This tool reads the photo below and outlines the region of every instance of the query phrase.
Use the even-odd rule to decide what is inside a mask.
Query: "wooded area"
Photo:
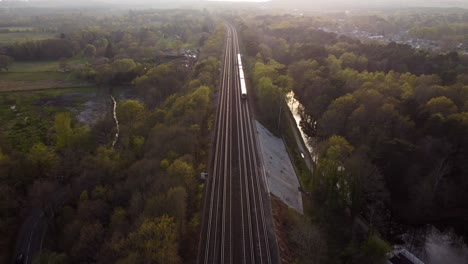
[[[51,116],[43,115],[42,127],[36,129],[37,123],[15,124],[26,126],[38,136],[30,138],[19,149],[12,139],[28,138],[27,130],[18,135],[10,127],[2,127],[0,137],[1,262],[14,250],[15,232],[31,208],[41,208],[48,222],[48,229],[42,253],[34,258],[34,263],[184,263],[196,257],[199,232],[199,214],[203,185],[198,179],[198,175],[205,170],[212,119],[212,95],[217,89],[219,60],[223,46],[225,30],[223,24],[213,20],[207,12],[197,11],[174,10],[170,11],[132,11],[116,17],[90,16],[85,20],[79,14],[70,16],[30,17],[31,21],[36,20],[44,21],[44,27],[51,21],[63,24],[70,20],[80,22],[68,31],[57,31],[57,38],[47,40],[19,42],[3,47],[4,54],[19,61],[59,60],[59,69],[109,92],[121,86],[129,87],[134,97],[130,99],[120,99],[116,108],[120,129],[116,147],[111,146],[116,132],[111,110],[96,125],[89,127],[78,122],[73,112],[65,111]],[[176,53],[176,58],[167,58],[169,53]],[[89,27],[88,22],[99,26]],[[188,54],[192,59],[186,62]]]
[[[468,118],[468,57],[456,52],[433,53],[414,49],[408,45],[393,43],[362,42],[352,38],[322,31],[311,25],[321,26],[318,18],[271,15],[260,16],[250,15],[238,20],[244,44],[258,105],[264,123],[279,134],[287,133],[278,124],[287,93],[292,90],[304,107],[301,125],[306,133],[319,141],[318,159],[312,175],[304,173],[301,177],[303,190],[311,193],[307,217],[289,223],[291,247],[303,263],[385,263],[385,256],[388,246],[372,233],[379,233],[391,241],[398,233],[391,227],[396,223],[424,224],[437,222],[460,227],[467,215],[468,207],[466,190],[468,186],[467,148]],[[370,231],[362,235],[361,216],[369,222]]]
[[[0,10],[0,98],[4,105],[0,113],[0,262],[14,261],[15,241],[23,223],[35,211],[47,224],[41,254],[35,256],[33,263],[189,263],[195,261],[200,232],[199,214],[204,184],[197,176],[206,170],[222,50],[225,36],[224,22],[214,18],[206,9],[132,10],[108,12],[102,7],[94,9],[39,9],[33,8]],[[439,13],[433,10],[386,10],[379,14],[342,12],[311,16],[294,11],[292,15],[269,15],[263,10],[230,10],[221,15],[237,27],[248,90],[248,102],[254,101],[256,117],[271,131],[284,139],[299,176],[304,200],[304,217],[289,210],[282,219],[288,247],[297,263],[384,263],[389,243],[397,242],[401,226],[435,224],[454,228],[466,238],[468,213],[468,80],[467,32],[468,14],[462,10],[447,10]],[[303,106],[301,127],[318,145],[313,156],[317,158],[312,173],[305,167],[302,154],[295,149],[285,99],[291,91]],[[101,116],[91,125],[81,121],[77,115],[89,98],[99,93],[107,98]],[[367,41],[333,32],[366,32]],[[119,131],[116,143],[116,127],[111,96],[117,100],[116,109]],[[422,41],[435,49],[414,48]],[[403,44],[415,38],[416,45]]]

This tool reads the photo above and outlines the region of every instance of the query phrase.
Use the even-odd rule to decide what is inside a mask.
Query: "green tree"
[[[314,171],[314,176],[312,184],[315,189],[320,188],[326,197],[327,207],[328,210],[333,210],[338,208],[342,209],[351,204],[350,198],[352,181],[348,172],[344,166],[346,161],[351,155],[355,148],[344,138],[340,136],[333,135],[320,145],[320,154],[316,169]]]
[[[71,118],[69,113],[67,112],[63,112],[55,115],[54,125],[54,129],[56,134],[56,147],[59,149],[63,149],[67,147],[71,144],[73,133],[73,131],[71,127]]]
[[[340,136],[334,135],[327,139],[322,148],[325,150],[321,153],[324,158],[330,159],[336,161],[341,164],[349,157],[350,157],[354,149],[354,147],[344,138]]]
[[[184,70],[178,69],[176,65],[172,64],[162,64],[151,69],[144,75],[137,78],[133,81],[138,92],[144,96],[145,102],[148,106],[153,106],[163,101],[170,95],[177,92],[181,89],[182,83],[185,79]]]
[[[323,115],[321,120],[319,122],[319,133],[324,136],[330,136],[336,134],[344,135],[345,129],[347,127],[348,117],[352,113],[356,106],[357,102],[356,98],[351,94],[346,94],[334,100],[329,106],[327,110]]]
[[[343,68],[351,68],[356,70],[361,71],[365,70],[367,67],[368,60],[367,58],[362,56],[358,56],[355,54],[351,52],[344,52],[339,58],[340,61]]]
[[[255,65],[254,71],[253,75],[254,83],[258,85],[258,84],[263,77],[267,77],[275,83],[280,71],[284,70],[285,66],[273,60],[267,60],[269,61],[265,64],[261,62],[257,62]]]
[[[391,251],[390,245],[381,239],[376,235],[372,233],[364,242],[354,245],[350,248],[352,256],[352,263],[373,264],[382,264],[387,263],[387,259],[386,254]]]
[[[125,125],[130,127],[134,127],[135,125],[143,120],[145,112],[145,109],[143,104],[136,100],[126,100],[126,101],[119,103],[116,110],[118,119],[120,124]]]
[[[84,50],[84,54],[89,58],[94,58],[96,54],[96,47],[94,45],[88,44],[87,44]]]
[[[168,176],[176,180],[181,183],[185,183],[184,184],[188,190],[193,190],[196,186],[195,173],[193,167],[188,163],[179,159],[177,159],[169,166],[167,170]]]
[[[58,161],[58,157],[54,151],[46,146],[42,142],[36,144],[32,146],[31,150],[29,152],[28,157],[31,162],[35,168],[39,175],[47,175],[51,170],[53,168],[57,165]]]
[[[133,59],[117,59],[119,60],[115,60],[111,65],[113,71],[117,73],[124,73],[129,72],[135,69],[137,65],[136,64]]]
[[[144,219],[143,222],[136,231],[129,234],[129,246],[138,252],[144,259],[146,263],[157,263],[176,264],[181,263],[181,260],[177,253],[178,248],[176,227],[173,218],[166,216],[149,219]]]
[[[425,105],[424,107],[429,113],[434,114],[440,113],[446,116],[458,112],[458,109],[454,102],[450,99],[444,96],[440,96],[440,97],[433,98],[428,101]]]
[[[263,118],[268,126],[277,126],[278,115],[284,99],[284,95],[282,94],[281,89],[277,86],[273,84],[271,79],[267,77],[262,77],[259,81],[257,87],[257,94],[260,108]]]

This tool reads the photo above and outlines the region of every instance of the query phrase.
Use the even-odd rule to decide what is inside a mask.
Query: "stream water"
[[[315,146],[316,146],[314,138],[311,137],[306,134],[305,133],[300,126],[300,122],[302,118],[301,113],[302,113],[304,109],[302,105],[295,97],[294,93],[291,90],[291,92],[287,94],[287,100],[289,109],[294,117],[295,123],[297,127],[300,132],[302,138],[305,143],[308,150],[314,162],[317,160],[317,156],[315,151],[314,150]]]
[[[116,128],[116,132],[115,137],[112,143],[112,147],[114,147],[118,139],[120,130],[119,127],[119,123],[117,117],[116,111],[117,103],[114,97],[114,96],[111,95],[111,98],[113,102],[113,117],[115,122]]]
[[[402,239],[405,243],[405,247],[408,249],[426,264],[468,264],[468,247],[463,237],[456,233],[450,229],[442,231],[431,225],[426,226],[428,227],[422,227],[412,231],[410,236],[409,232],[403,235]],[[302,118],[301,114],[304,108],[300,102],[295,97],[294,93],[291,92],[287,95],[289,108],[293,115],[297,126],[306,145],[313,159],[316,160],[317,156],[314,150],[316,145],[315,140],[304,133],[299,124]]]

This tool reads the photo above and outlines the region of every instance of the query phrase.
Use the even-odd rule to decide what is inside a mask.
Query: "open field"
[[[59,71],[59,61],[33,61],[31,62],[14,62],[8,72],[0,72],[0,92],[23,91],[40,90],[61,88],[74,87],[87,86],[87,83],[77,79],[72,74]],[[72,61],[78,62],[81,60],[77,59]]]
[[[26,32],[16,32],[4,33],[0,33],[0,46],[5,45],[12,44],[18,41],[19,42],[30,40],[42,40],[46,39],[55,38],[55,34],[51,33],[43,33],[41,32],[37,33],[24,31]]]
[[[99,88],[93,87],[82,87],[78,88],[74,88],[50,90],[27,92],[22,92],[0,93],[0,120],[2,120],[2,124],[0,132],[10,145],[22,151],[28,151],[32,144],[39,141],[46,142],[50,139],[48,135],[53,124],[53,120],[56,113],[61,112],[71,112],[75,114],[79,114],[83,112],[89,102],[102,101],[100,98],[106,98],[104,92],[101,92]]]
[[[9,72],[55,72],[59,70],[59,62],[57,61],[43,61],[37,62],[39,61],[27,62],[17,62],[15,61],[12,65],[9,70]]]
[[[55,72],[12,72],[8,73],[0,73],[0,92],[23,91],[42,90],[47,89],[51,89],[72,87],[87,86],[87,82],[80,81],[72,77],[69,73]]]

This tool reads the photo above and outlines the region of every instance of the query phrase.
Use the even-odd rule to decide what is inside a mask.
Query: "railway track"
[[[216,115],[214,140],[209,177],[206,184],[202,220],[202,228],[197,261],[199,264],[218,263],[278,263],[278,259],[274,236],[268,197],[262,175],[262,170],[248,101],[241,98],[241,87],[239,79],[239,72],[237,68],[239,49],[237,34],[234,27],[227,23],[227,40],[225,44],[224,60],[219,91],[218,106]]]

